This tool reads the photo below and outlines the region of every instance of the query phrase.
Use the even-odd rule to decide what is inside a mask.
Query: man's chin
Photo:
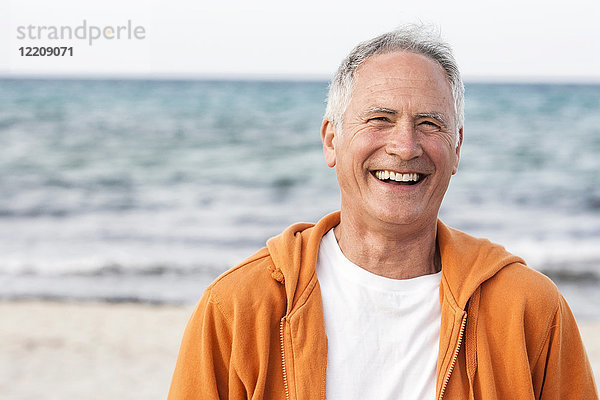
[[[403,226],[418,225],[422,223],[426,218],[420,210],[410,209],[406,208],[402,209],[398,209],[398,207],[381,207],[374,209],[372,215],[383,224]]]

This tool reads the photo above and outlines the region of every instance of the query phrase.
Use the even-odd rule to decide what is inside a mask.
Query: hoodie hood
[[[464,310],[469,299],[478,287],[504,267],[513,263],[524,263],[522,259],[507,252],[504,247],[493,243],[486,239],[475,238],[462,232],[448,227],[438,220],[437,231],[437,240],[441,255],[442,275],[454,306]],[[273,277],[285,286],[287,301],[287,315],[291,313],[293,309],[304,302],[316,284],[316,264],[319,246],[323,236],[340,222],[340,212],[338,211],[326,216],[315,225],[307,223],[298,223],[290,226],[279,235],[268,240],[267,247],[274,265]]]

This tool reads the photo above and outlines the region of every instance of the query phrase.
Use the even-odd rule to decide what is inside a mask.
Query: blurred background
[[[208,282],[262,246],[266,239],[296,220],[314,221],[339,206],[334,172],[322,160],[319,130],[329,78],[353,44],[408,21],[438,24],[444,37],[453,45],[466,82],[466,125],[460,172],[454,178],[440,215],[447,224],[500,242],[561,285],[579,315],[600,315],[600,176],[600,45],[599,6],[593,0],[575,0],[568,5],[537,2],[450,3],[441,1],[399,5],[388,0],[367,7],[363,2],[282,4],[272,1],[224,3],[177,1],[86,2],[29,0],[2,2],[2,56],[0,70],[0,299],[83,299],[168,303],[195,302]],[[30,46],[72,46],[73,56],[26,57],[18,48]],[[93,27],[115,31],[122,25],[121,38],[94,37]],[[80,36],[68,39],[66,26]]]
[[[285,3],[268,0],[219,2],[178,0],[81,2],[73,0],[12,0],[0,2],[0,343],[0,392],[11,398],[164,398],[186,318],[206,286],[222,272],[244,259],[294,221],[315,221],[340,206],[335,174],[323,161],[319,132],[329,80],[342,59],[355,44],[405,23],[434,23],[454,48],[466,85],[466,120],[461,162],[442,207],[441,218],[449,225],[500,243],[555,281],[573,309],[582,330],[597,377],[600,364],[600,116],[600,5],[596,0],[550,1],[422,1],[410,3],[385,0],[374,3],[348,1]],[[27,47],[68,47],[73,55],[26,57]]]

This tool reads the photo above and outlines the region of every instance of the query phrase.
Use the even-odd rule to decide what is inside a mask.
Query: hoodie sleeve
[[[229,362],[231,355],[231,345],[232,341],[231,326],[219,308],[218,304],[211,299],[211,288],[208,288],[195,309],[186,327],[182,341],[168,397],[169,400],[192,399],[221,399],[229,397]]]
[[[586,400],[599,399],[594,381],[593,373],[584,348],[576,323],[571,311],[564,298],[560,296],[557,310],[547,335],[545,343],[535,368],[533,376],[539,381],[533,383],[540,388],[540,400],[579,399]]]

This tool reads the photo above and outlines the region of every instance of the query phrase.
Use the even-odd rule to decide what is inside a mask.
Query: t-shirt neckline
[[[389,278],[375,274],[366,270],[349,260],[343,253],[335,237],[334,231],[332,227],[324,236],[321,242],[324,252],[324,256],[328,258],[331,265],[337,270],[335,274],[344,279],[359,285],[379,290],[395,292],[407,292],[427,290],[439,286],[441,279],[441,271],[433,274],[430,274],[408,279],[395,279]]]

